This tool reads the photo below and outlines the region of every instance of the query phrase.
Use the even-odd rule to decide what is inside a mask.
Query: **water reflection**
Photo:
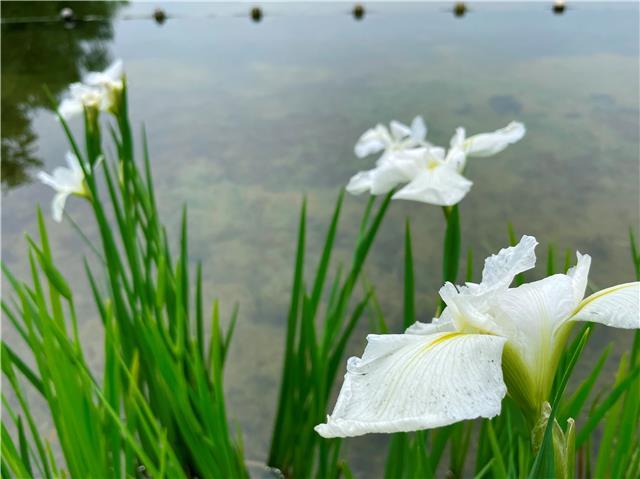
[[[638,223],[638,4],[579,4],[561,18],[551,13],[551,3],[476,4],[462,19],[452,15],[453,2],[436,4],[366,4],[364,20],[356,23],[347,6],[333,3],[270,3],[259,25],[250,21],[250,4],[186,3],[132,3],[114,23],[114,42],[101,41],[126,62],[133,124],[147,126],[161,215],[171,235],[179,230],[181,204],[188,204],[192,258],[204,260],[204,298],[222,298],[223,316],[228,317],[235,301],[240,302],[240,316],[226,371],[230,416],[239,421],[248,458],[260,461],[267,456],[278,387],[299,205],[304,191],[309,197],[309,252],[318,255],[337,192],[354,172],[370,166],[353,156],[353,141],[372,123],[394,119],[408,121],[420,112],[427,119],[431,141],[446,145],[456,126],[464,125],[470,133],[496,128],[515,118],[524,122],[530,130],[524,141],[494,158],[469,162],[474,188],[462,205],[464,250],[472,246],[478,273],[482,259],[505,245],[507,220],[513,221],[517,234],[530,233],[545,241],[593,255],[593,281],[598,289],[632,279],[627,228]],[[407,202],[394,202],[367,263],[367,276],[376,284],[380,305],[395,332],[400,330],[402,315],[402,233],[406,216],[412,219],[418,315],[428,322],[440,282],[439,242],[442,231],[441,210]],[[68,224],[51,225],[50,240],[58,262],[77,293],[82,345],[99,366],[103,343],[81,259],[82,244]],[[24,248],[24,230],[36,233],[35,203],[50,207],[51,190],[35,183],[16,188],[3,198],[2,258],[19,277],[28,277],[29,267]],[[78,76],[80,59],[65,70],[62,59],[40,59],[48,68],[8,60],[11,52],[5,53],[3,82],[38,93],[45,82],[57,91]],[[48,171],[61,164],[67,145],[50,112],[29,109],[38,149]],[[374,436],[348,441],[354,473],[373,478],[382,468],[387,438]],[[348,263],[366,198],[347,198],[335,258]],[[49,41],[71,41],[91,24],[67,31],[58,21],[31,47],[41,52]],[[584,360],[591,361],[610,339],[618,342],[617,353],[628,345],[628,335],[602,330]],[[77,223],[91,228],[90,208],[79,201],[67,205]],[[347,354],[360,355],[370,326],[365,319],[355,333]],[[3,38],[12,48],[24,49],[25,33],[17,28]],[[168,14],[161,28],[150,19],[155,6]],[[310,255],[309,268],[315,268],[318,258]],[[28,98],[27,92],[15,92],[16,98]]]
[[[34,110],[41,108],[50,108],[50,102],[44,84],[55,98],[59,98],[71,82],[77,81],[85,70],[102,70],[110,61],[108,45],[113,36],[112,19],[123,3],[118,2],[2,2],[2,35],[10,34],[12,40],[1,42],[2,66],[1,97],[2,103],[1,126],[2,187],[8,189],[30,180],[30,170],[43,164],[37,153],[37,134],[33,131],[32,122]],[[76,22],[72,24],[60,20],[60,12],[72,7]],[[88,16],[92,21],[81,21]]]

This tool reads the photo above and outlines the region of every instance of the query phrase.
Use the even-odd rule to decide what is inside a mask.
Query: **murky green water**
[[[266,5],[263,21],[254,24],[246,15],[249,6],[164,4],[171,17],[161,26],[148,18],[154,5],[111,6],[104,4],[74,5],[78,13],[105,15],[107,20],[81,23],[70,29],[59,22],[2,24],[2,259],[21,276],[26,273],[23,234],[35,231],[35,204],[49,205],[51,190],[29,180],[40,167],[49,170],[62,162],[67,144],[47,104],[42,84],[58,95],[87,68],[101,68],[114,58],[124,58],[129,81],[131,109],[136,125],[144,121],[149,134],[157,191],[165,222],[176,232],[181,204],[189,205],[192,258],[204,260],[207,297],[220,297],[227,313],[238,300],[242,312],[227,371],[229,408],[243,429],[248,458],[265,459],[276,398],[298,210],[303,194],[309,196],[310,246],[316,255],[337,193],[355,171],[369,167],[373,160],[357,160],[351,151],[356,138],[375,122],[425,115],[431,141],[444,144],[459,124],[471,132],[489,131],[518,118],[528,126],[527,138],[496,157],[471,160],[467,174],[476,184],[461,206],[464,248],[473,247],[477,262],[506,243],[506,221],[512,221],[518,233],[534,234],[542,243],[589,253],[594,257],[591,279],[598,288],[633,278],[627,236],[629,226],[637,227],[639,216],[638,4],[577,4],[558,17],[545,4],[476,4],[465,18],[454,18],[446,4],[412,5],[374,4],[362,21],[353,20],[347,4]],[[367,268],[391,324],[400,325],[403,223],[407,216],[413,221],[420,316],[428,321],[440,281],[439,251],[444,226],[439,208],[396,201],[386,219]],[[49,224],[57,259],[80,292],[85,289],[79,242],[68,225]],[[378,470],[384,437],[347,441],[356,471]],[[347,259],[365,199],[350,197],[346,202],[337,255]],[[101,351],[98,320],[87,297],[79,296],[84,342],[99,368]],[[58,15],[61,3],[15,4],[3,2],[3,21],[20,16]],[[626,347],[627,334],[602,328],[591,346],[595,350],[612,339]],[[80,201],[71,199],[68,212],[91,232],[89,210]],[[360,353],[368,325],[363,321],[350,352]]]

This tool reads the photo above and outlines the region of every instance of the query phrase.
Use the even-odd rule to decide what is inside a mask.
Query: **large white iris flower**
[[[73,154],[69,152],[66,156],[68,167],[56,167],[51,175],[43,171],[39,172],[37,176],[40,181],[54,189],[56,193],[52,202],[52,213],[53,219],[57,222],[61,222],[66,200],[69,195],[76,195],[86,197],[90,196],[86,188],[84,174],[78,158]]]
[[[368,344],[362,357],[349,359],[344,383],[332,415],[328,416],[327,423],[315,427],[323,437],[344,437],[376,432],[388,433],[440,427],[464,420],[481,417],[492,418],[500,413],[502,399],[508,391],[531,419],[537,417],[549,395],[554,375],[572,324],[576,321],[590,321],[615,327],[632,329],[640,327],[640,282],[626,283],[602,290],[584,299],[591,257],[577,253],[577,265],[565,274],[558,274],[514,288],[509,287],[515,276],[535,266],[535,238],[525,235],[518,245],[504,249],[486,260],[481,283],[457,286],[447,282],[439,292],[447,306],[440,317],[429,324],[417,322],[403,334],[368,335]]]
[[[90,72],[83,77],[83,81],[71,84],[69,88],[69,96],[60,103],[58,110],[60,115],[65,119],[81,114],[85,108],[93,110],[112,111],[117,102],[117,97],[123,88],[123,64],[121,60],[117,60],[103,72]]]
[[[461,201],[471,188],[472,182],[462,175],[468,156],[488,156],[504,150],[507,146],[520,140],[525,134],[524,124],[513,122],[506,127],[491,133],[485,133],[466,138],[464,129],[459,127],[451,141],[451,146],[447,153],[443,148],[432,146],[425,142],[420,147],[413,139],[416,135],[410,133],[414,130],[404,126],[404,140],[389,143],[373,139],[380,137],[389,138],[388,130],[381,125],[365,133],[356,146],[356,153],[380,151],[383,147],[385,152],[373,169],[359,172],[351,178],[347,186],[347,192],[357,195],[368,192],[374,195],[385,194],[401,184],[408,183],[394,194],[393,199],[401,199],[417,201],[440,206],[452,206]],[[368,141],[362,141],[366,137]]]

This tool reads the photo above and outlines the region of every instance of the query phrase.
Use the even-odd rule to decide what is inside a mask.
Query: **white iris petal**
[[[486,259],[481,283],[457,287],[447,282],[439,292],[447,306],[440,317],[429,324],[417,322],[406,330],[405,334],[387,335],[370,335],[363,357],[349,359],[345,380],[332,415],[315,429],[325,437],[354,436],[371,432],[397,432],[439,427],[466,419],[497,416],[505,391],[504,376],[511,395],[535,422],[543,404],[548,401],[553,378],[573,321],[591,321],[622,328],[640,328],[640,283],[627,283],[603,290],[583,300],[591,259],[588,255],[577,254],[577,265],[565,274],[558,274],[513,288],[509,287],[515,276],[535,266],[536,238],[524,235],[520,242]]]
[[[390,123],[389,128],[380,124],[364,133],[357,142],[354,149],[356,156],[363,157],[374,153],[383,152],[373,169],[359,172],[352,177],[347,187],[348,192],[356,195],[368,192],[374,195],[385,194],[402,184],[407,184],[395,194],[392,198],[416,201],[442,206],[452,206],[460,202],[470,190],[473,183],[462,175],[465,168],[467,155],[484,156],[502,151],[509,144],[519,140],[524,134],[524,125],[515,122],[502,129],[492,133],[477,135],[465,140],[465,130],[459,127],[451,141],[451,146],[448,152],[425,141],[427,129],[421,116],[417,116],[409,126],[394,120]]]
[[[68,196],[73,194],[82,196],[86,194],[84,182],[84,173],[77,157],[73,154],[69,152],[66,156],[66,161],[69,167],[59,167],[55,168],[52,175],[42,171],[38,173],[37,177],[43,183],[56,191],[52,204],[52,216],[56,222],[61,222],[65,203]]]
[[[363,357],[349,360],[344,384],[332,415],[328,417],[327,423],[317,426],[315,430],[325,437],[355,436],[373,432],[389,433],[438,427],[477,417],[493,417],[499,413],[502,399],[506,393],[501,367],[501,359],[504,339],[496,336],[439,333],[430,335],[370,335]]]

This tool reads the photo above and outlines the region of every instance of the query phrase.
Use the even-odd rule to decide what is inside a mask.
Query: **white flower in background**
[[[438,147],[422,147],[399,152],[380,160],[377,167],[371,170],[359,172],[351,178],[346,189],[350,194],[360,194],[368,191],[373,195],[386,194],[400,184],[409,183],[393,195],[393,199],[403,199],[419,201],[436,205],[448,206],[456,204],[466,195],[473,183],[461,175],[459,166],[464,155],[459,150],[451,150],[449,154],[445,156],[445,149]]]
[[[526,130],[524,124],[517,122],[511,122],[505,127],[490,133],[485,133],[479,134],[466,138],[465,128],[459,127],[451,140],[450,147],[461,149],[468,157],[484,157],[493,155],[502,151],[510,144],[515,143],[524,137]]]
[[[88,72],[83,79],[84,83],[91,86],[95,86],[113,90],[121,90],[123,87],[123,77],[124,73],[123,68],[123,62],[119,59],[110,65],[107,69],[102,72]]]
[[[75,155],[69,152],[66,156],[68,167],[56,167],[51,175],[43,171],[39,172],[37,176],[40,181],[54,189],[56,192],[52,204],[52,213],[53,219],[57,222],[61,222],[66,200],[69,195],[76,195],[86,197],[89,195],[84,182],[84,174],[79,161]]]
[[[110,111],[116,106],[117,97],[123,88],[123,65],[121,60],[117,60],[103,72],[90,72],[83,78],[83,82],[79,82],[71,84],[69,90],[69,96],[62,101],[58,110],[60,114],[65,120],[82,113],[84,108],[97,110]]]
[[[390,122],[389,128],[381,124],[366,131],[357,142],[354,149],[355,155],[360,158],[383,151],[385,154],[405,150],[411,148],[429,145],[425,140],[427,132],[427,128],[421,116],[416,116],[409,127],[395,120]]]
[[[472,182],[462,176],[468,156],[488,156],[502,151],[510,144],[519,141],[525,134],[524,124],[513,122],[506,127],[491,133],[478,134],[466,139],[464,129],[459,127],[451,140],[451,146],[446,155],[444,149],[426,144],[416,148],[414,143],[409,142],[407,147],[398,147],[401,143],[384,143],[374,138],[377,129],[381,129],[379,136],[389,135],[385,127],[381,125],[365,133],[356,146],[356,155],[360,151],[375,152],[385,147],[385,153],[378,161],[374,169],[359,172],[352,177],[346,188],[349,193],[357,195],[369,191],[372,195],[386,194],[402,183],[409,183],[393,195],[393,199],[413,200],[441,206],[452,206],[461,201],[471,188]]]
[[[362,357],[349,359],[344,383],[332,415],[315,429],[324,437],[343,437],[375,432],[389,433],[434,428],[477,417],[493,417],[500,413],[502,400],[507,391],[531,418],[539,417],[544,402],[548,400],[555,371],[572,325],[576,321],[591,321],[615,327],[632,329],[640,327],[640,282],[628,283],[608,288],[583,299],[591,260],[588,255],[577,254],[577,265],[565,274],[558,274],[514,288],[508,288],[515,276],[535,266],[535,238],[525,235],[517,246],[504,249],[486,260],[481,283],[456,287],[448,282],[439,292],[447,305],[441,317],[429,324],[417,322],[403,334],[368,335],[368,344]]]
[[[69,88],[69,96],[60,103],[58,110],[59,114],[66,120],[82,113],[84,108],[97,110],[102,108],[105,98],[103,90],[99,88],[90,86],[80,83],[72,83]]]

